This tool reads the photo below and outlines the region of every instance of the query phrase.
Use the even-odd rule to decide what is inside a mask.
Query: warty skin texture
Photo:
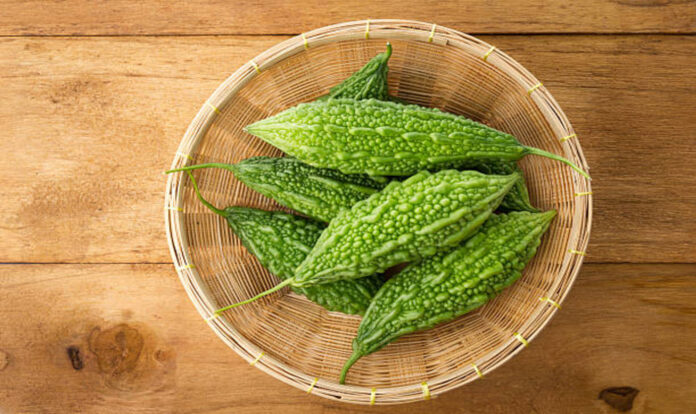
[[[470,120],[430,108],[373,100],[330,99],[325,101],[301,104],[271,117],[248,126],[247,131],[301,160],[312,165],[338,169],[346,173],[366,173],[372,175],[410,175],[420,170],[442,166],[468,167],[484,160],[515,161],[523,156],[524,148],[511,136]]]
[[[221,168],[232,172],[236,178],[250,188],[278,202],[278,203],[310,217],[327,222],[334,218],[337,214],[382,189],[389,181],[384,177],[372,178],[364,174],[345,174],[336,170],[316,167],[305,164],[294,158],[288,158],[260,156],[246,159],[236,164],[216,163],[201,164],[174,169],[166,172],[187,171],[204,168]]]
[[[284,280],[294,276],[294,270],[301,263],[317,241],[325,227],[323,223],[281,212],[273,212],[243,207],[229,207],[224,210],[227,222],[249,252],[256,256],[260,263],[273,274]],[[369,276],[354,280],[343,280],[307,288],[291,287],[292,290],[331,311],[362,315],[382,283],[382,276]]]
[[[387,42],[387,52],[379,54],[358,71],[342,83],[332,88],[329,94],[321,99],[333,98],[374,99],[395,101],[405,103],[399,99],[389,96],[387,79],[388,61],[392,51],[391,45]],[[500,206],[501,211],[527,211],[534,212],[538,211],[531,204],[524,179],[520,179],[505,197]],[[512,173],[516,171],[522,172],[515,162],[500,162],[491,161],[478,163],[473,169],[488,174],[494,174],[503,175]]]
[[[498,206],[505,195],[519,178],[519,173],[505,176],[486,175],[473,171],[444,170],[436,173],[423,171],[402,182],[392,181],[384,190],[356,204],[349,210],[338,215],[329,225],[305,260],[296,270],[293,285],[305,286],[342,279],[358,278],[381,272],[392,266],[434,255],[440,249],[455,245],[475,232]]]
[[[513,136],[468,119],[431,108],[377,100],[330,99],[298,105],[273,116],[247,126],[245,130],[306,163],[320,167],[333,168],[346,173],[364,173],[374,176],[399,176],[410,175],[420,170],[448,167],[457,168],[475,168],[477,164],[490,161],[503,162],[516,161],[528,154],[541,155],[567,164],[584,176],[590,178],[587,174],[565,158],[536,148],[523,146]]]
[[[274,200],[283,205],[308,216],[322,221],[329,222],[342,211],[350,209],[355,203],[366,198],[382,189],[388,181],[384,179],[375,179],[363,174],[345,174],[335,170],[310,166],[292,158],[255,157],[241,161],[232,168],[236,177],[252,189]]]
[[[353,354],[344,367],[340,381],[344,382],[347,371],[361,357],[376,351],[405,334],[430,328],[440,323],[451,320],[483,305],[519,278],[525,266],[535,254],[543,236],[556,212],[549,211],[543,213],[515,212],[504,215],[493,215],[480,229],[477,234],[458,247],[443,251],[432,257],[411,265],[385,283],[375,296],[361,323],[353,343]]]

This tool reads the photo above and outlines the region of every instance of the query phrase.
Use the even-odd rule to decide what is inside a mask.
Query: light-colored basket
[[[489,304],[468,315],[426,331],[409,335],[357,362],[349,373],[346,386],[337,382],[342,365],[351,353],[351,342],[361,319],[328,311],[286,290],[211,318],[215,310],[268,289],[278,282],[245,250],[224,221],[199,203],[185,174],[174,174],[168,178],[165,200],[166,228],[174,264],[192,301],[220,338],[251,364],[293,386],[327,398],[361,404],[394,404],[427,399],[467,383],[498,367],[528,344],[558,310],[578,273],[589,238],[592,199],[589,182],[563,164],[532,155],[521,160],[533,203],[543,209],[559,210],[534,260],[528,265],[522,278]],[[389,64],[389,84],[391,94],[410,102],[464,115],[516,136],[523,143],[562,155],[588,169],[574,130],[549,92],[523,67],[495,47],[452,29],[414,21],[380,20],[345,23],[318,29],[274,46],[240,68],[216,90],[187,129],[171,168],[206,162],[232,163],[257,155],[281,155],[279,151],[243,131],[243,126],[297,104],[313,100],[354,72],[391,42],[394,52]],[[281,209],[276,203],[246,188],[225,170],[209,169],[196,172],[204,196],[217,206],[239,205],[268,209]]]

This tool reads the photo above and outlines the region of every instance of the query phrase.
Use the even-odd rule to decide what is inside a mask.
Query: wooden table
[[[295,413],[382,412],[541,413],[626,411],[671,413],[696,411],[696,61],[696,7],[693,1],[629,0],[450,2],[404,0],[391,7],[355,0],[183,1],[171,2],[114,0],[98,4],[85,0],[54,2],[0,0],[0,151],[3,155],[3,192],[0,211],[0,413],[109,412],[176,412]],[[213,89],[246,60],[286,38],[325,24],[365,18],[416,18],[473,33],[512,55],[545,83],[575,126],[592,170],[595,201],[593,233],[585,265],[562,310],[529,348],[481,380],[427,402],[383,408],[349,406],[312,396],[284,384],[250,366],[218,340],[191,305],[173,269],[164,234],[162,206],[165,181],[161,172],[170,162],[186,126]]]

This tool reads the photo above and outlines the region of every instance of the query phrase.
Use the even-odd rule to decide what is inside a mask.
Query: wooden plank
[[[12,157],[3,174],[7,185],[0,201],[0,262],[169,262],[170,258],[164,237],[162,214],[165,180],[160,171],[169,165],[185,127],[214,88],[236,68],[284,37],[132,37],[122,38],[0,38],[0,75],[4,82],[0,94],[0,122],[4,127],[0,151]],[[594,223],[588,259],[595,262],[696,262],[696,194],[687,190],[694,186],[696,149],[689,134],[696,129],[696,84],[685,80],[696,78],[696,57],[687,46],[694,38],[677,36],[495,36],[483,38],[517,58],[550,89],[573,123],[592,169],[595,198]]]
[[[166,2],[150,1],[134,3],[126,0],[117,0],[98,6],[87,0],[54,1],[26,0],[19,1],[1,0],[0,35],[122,35],[147,34],[296,34],[339,22],[370,19],[417,19],[473,33],[604,33],[649,32],[693,33],[696,28],[696,10],[690,1],[636,0],[587,0],[578,2],[533,0],[527,1],[506,0],[500,1],[473,0],[465,3],[412,0],[403,0],[396,6],[388,2],[368,2],[357,0],[270,0],[260,3],[253,0],[239,0],[232,3],[220,0],[201,0]]]
[[[694,39],[687,37],[640,36],[636,37],[590,37],[579,39],[565,36],[546,36],[524,40],[508,37],[485,38],[509,53],[539,78],[555,97],[575,128],[591,168],[594,197],[594,217],[588,260],[598,262],[696,262],[696,194],[683,190],[695,186],[696,166],[692,161],[696,155],[692,130],[696,125],[696,116],[691,108],[696,107],[696,83],[682,81],[696,76],[696,56],[688,50]]]
[[[185,129],[207,97],[220,82],[255,52],[271,46],[277,38],[220,39],[205,38],[73,39],[0,39],[0,64],[4,87],[0,91],[0,121],[6,128],[0,148],[10,154],[16,167],[4,178],[12,184],[2,202],[0,234],[8,238],[0,249],[7,247],[0,261],[60,262],[65,261],[100,262],[155,262],[170,261],[164,234],[163,213],[164,169],[170,165]]]
[[[285,413],[326,412],[372,412],[374,408],[349,406],[309,395],[276,380],[248,364],[220,341],[196,312],[179,283],[171,265],[1,265],[0,270],[0,320],[4,321],[0,336],[0,412],[97,412],[188,413],[192,412]],[[567,412],[615,412],[599,396],[602,391],[614,387],[632,387],[638,391],[632,412],[693,412],[696,408],[696,360],[693,353],[696,335],[696,305],[692,300],[696,293],[696,265],[595,265],[586,265],[564,305],[544,331],[520,354],[480,380],[427,402],[379,409],[386,413],[446,412],[450,413]],[[618,407],[626,397],[604,393],[603,397]]]

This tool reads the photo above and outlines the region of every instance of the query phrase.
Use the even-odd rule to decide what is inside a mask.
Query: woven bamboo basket
[[[219,337],[251,364],[282,381],[315,395],[356,404],[394,404],[427,399],[484,376],[527,346],[560,307],[578,273],[588,241],[592,216],[590,183],[563,164],[540,157],[528,156],[519,163],[525,172],[533,204],[543,209],[556,209],[559,213],[522,278],[490,303],[472,313],[435,328],[406,336],[360,361],[351,368],[346,385],[338,385],[339,370],[351,353],[351,342],[361,318],[328,311],[286,289],[213,318],[214,310],[250,297],[279,283],[243,247],[224,221],[199,203],[185,174],[178,173],[168,177],[165,200],[166,229],[173,260],[181,280],[193,303]],[[389,93],[407,101],[463,115],[514,135],[523,143],[562,155],[588,170],[577,136],[556,101],[541,83],[517,62],[492,45],[452,29],[420,22],[397,20],[347,22],[315,30],[277,44],[237,70],[213,93],[190,125],[173,160],[172,168],[207,162],[234,163],[256,155],[282,155],[279,151],[241,130],[247,124],[323,95],[392,42],[394,52],[389,64]],[[204,196],[217,206],[235,205],[282,210],[276,203],[246,188],[225,170],[211,169],[195,171]]]

